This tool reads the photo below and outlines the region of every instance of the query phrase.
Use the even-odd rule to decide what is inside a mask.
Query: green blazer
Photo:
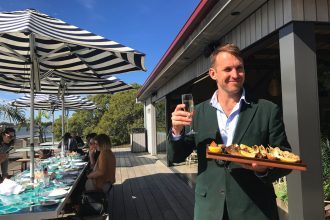
[[[217,220],[222,219],[225,205],[226,204],[230,220],[258,220],[279,219],[278,215],[275,195],[272,182],[283,176],[287,175],[292,170],[279,169],[275,168],[270,170],[266,176],[258,177],[253,171],[242,168],[239,164],[206,158],[206,146],[214,139],[218,144],[223,143],[218,126],[216,113],[216,109],[210,105],[210,99],[196,106],[196,111],[193,121],[193,129],[198,132],[193,136],[183,136],[180,140],[174,141],[170,135],[168,147],[168,158],[170,162],[182,162],[195,149],[197,149],[198,157],[198,173],[196,181],[194,219],[199,220]],[[255,145],[274,146],[280,146],[290,151],[291,149],[286,136],[281,112],[279,107],[273,103],[266,100],[247,99],[249,104],[243,102],[236,129],[232,143],[241,144],[245,144],[251,146]]]

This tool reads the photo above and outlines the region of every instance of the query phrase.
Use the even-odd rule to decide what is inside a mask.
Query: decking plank
[[[187,188],[187,184],[180,180],[179,180],[177,175],[170,175],[164,180],[170,183],[169,185],[171,186],[175,186],[175,189],[172,190],[176,190],[185,197],[188,203],[190,203],[190,205],[194,206],[194,191],[192,188],[188,187]],[[165,166],[159,166],[159,169],[163,169],[166,170],[162,172],[172,172],[170,171],[172,170]]]
[[[154,157],[146,153],[131,153],[129,148],[113,148],[117,160],[116,177],[116,182],[111,193],[110,220],[128,220],[132,219],[145,220],[164,220],[168,219],[175,220],[189,220],[193,219],[194,191],[186,184],[170,169]]]
[[[117,151],[116,153],[115,151],[116,163],[116,182],[113,187],[113,194],[114,196],[112,206],[111,205],[110,219],[120,219],[125,220],[124,200],[123,193],[123,188],[122,181],[123,183],[122,174],[122,164],[121,158],[122,153],[121,151]]]
[[[176,215],[169,202],[164,193],[164,188],[167,187],[163,184],[159,183],[160,174],[159,174],[156,165],[155,167],[155,162],[149,158],[141,157],[140,160],[141,160],[143,164],[143,168],[145,172],[145,176],[144,177],[147,183],[150,187],[150,190],[154,197],[157,198],[157,203],[160,208],[160,210],[163,214],[165,219],[179,219]]]
[[[153,169],[149,171],[152,172],[157,171],[161,173],[157,178],[154,179],[158,185],[159,189],[163,194],[168,202],[168,203],[177,217],[178,219],[187,220],[193,219],[193,216],[186,212],[185,208],[183,204],[187,204],[185,200],[180,196],[180,192],[177,188],[173,188],[169,186],[172,184],[165,184],[168,183],[166,179],[171,177],[169,176],[175,176],[175,174],[171,172],[171,170],[167,168],[168,169],[164,169],[165,166],[160,161],[156,161],[155,165],[156,169]],[[152,167],[148,167],[149,170]],[[182,181],[179,178],[178,181]]]
[[[143,178],[142,177],[142,173],[137,170],[136,167],[138,165],[132,156],[133,155],[129,155],[127,159],[130,160],[131,165],[131,169],[129,171],[129,178],[134,181],[131,181],[132,196],[133,194],[134,198],[133,200],[135,205],[138,212],[138,219],[148,220],[152,218],[151,217],[150,211],[146,205],[147,204],[147,200],[145,199],[144,194],[149,194],[148,192],[144,192],[142,188],[140,186],[139,179]]]
[[[185,215],[188,215],[190,220],[191,219],[193,218],[193,209],[190,208],[194,206],[194,198],[190,199],[189,200],[189,196],[186,196],[187,193],[189,194],[193,194],[193,192],[191,191],[189,192],[185,192],[184,188],[187,188],[184,186],[181,185],[186,183],[182,183],[184,182],[180,180],[178,182],[177,178],[179,177],[172,175],[174,174],[171,174],[165,177],[162,177],[162,181],[167,185],[169,191],[173,191],[175,192],[174,197],[175,199],[185,211]]]
[[[127,153],[125,156],[121,158],[122,161],[124,165],[124,167],[122,167],[122,177],[124,181],[122,183],[123,187],[123,191],[124,203],[126,220],[136,220],[137,214],[136,206],[135,206],[132,195],[131,183],[131,179],[129,177],[129,171],[131,168],[130,162],[127,158]]]
[[[151,186],[148,182],[145,177],[146,175],[145,169],[143,169],[143,164],[141,160],[137,157],[133,155],[129,158],[133,161],[134,165],[134,170],[136,171],[137,177],[137,182],[139,186],[145,200],[145,204],[144,204],[149,211],[151,219],[154,219],[165,220],[163,213],[162,213],[157,201],[157,198],[153,195],[151,190]]]

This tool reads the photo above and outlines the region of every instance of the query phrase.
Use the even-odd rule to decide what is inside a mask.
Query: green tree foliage
[[[321,149],[322,167],[322,176],[323,182],[324,198],[325,200],[329,200],[330,198],[330,143],[329,139],[325,138],[322,138],[321,141]]]
[[[80,136],[85,136],[89,133],[93,132],[94,128],[96,123],[94,115],[95,114],[97,110],[80,110],[76,112],[75,112],[69,120],[69,131],[72,135],[74,133]]]
[[[59,141],[60,140],[62,135],[61,136],[62,132],[62,128],[61,117],[62,117],[60,114],[59,118],[55,119],[54,124],[54,132],[55,140]]]
[[[136,103],[136,95],[139,85],[135,84],[133,89],[129,91],[117,93],[112,95],[110,94],[105,94],[89,96],[87,98],[95,102],[96,106],[96,110],[78,110],[69,118],[69,132],[78,134],[80,136],[84,137],[88,134],[93,132],[100,133],[104,133],[110,135],[112,140],[112,145],[117,145],[129,143],[130,137],[130,133],[133,128],[139,128],[144,127],[143,113],[144,115],[143,104],[139,103]],[[58,141],[61,136],[61,119],[57,119],[55,122],[55,136]]]
[[[109,134],[111,138],[114,145],[118,145],[128,143],[130,138],[129,135],[132,129],[137,128],[142,128],[144,123],[143,116],[143,105],[140,103],[136,103],[135,94],[136,96],[137,89],[132,90],[115,94],[110,98],[110,105],[108,111],[105,112],[96,127],[96,133],[104,133]]]

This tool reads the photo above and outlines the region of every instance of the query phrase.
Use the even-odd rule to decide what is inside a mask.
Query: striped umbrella
[[[53,110],[62,109],[62,102],[61,98],[55,95],[41,94],[35,94],[34,101],[34,109],[41,110]],[[64,96],[64,109],[75,110],[83,109],[88,110],[92,110],[96,108],[95,103],[85,98],[79,96],[73,95],[66,95],[68,96]],[[24,96],[14,100],[9,104],[15,107],[30,107],[30,99],[31,99],[29,94],[28,94]]]
[[[35,93],[44,94],[52,94],[57,95],[62,93],[66,95],[73,94],[79,95],[80,94],[90,94],[113,93],[120,92],[132,89],[132,86],[125,83],[117,78],[112,76],[105,79],[97,79],[92,77],[88,78],[83,78],[79,81],[65,77],[61,78],[57,77],[49,77],[40,80],[41,89]],[[0,90],[12,92],[23,93],[28,93],[32,90],[30,84],[28,76],[23,76],[19,75],[17,76],[5,74],[0,73]],[[1,57],[1,51],[0,54]]]
[[[52,112],[52,129],[54,126],[54,111],[60,109],[62,109],[62,101],[58,96],[54,95],[36,94],[34,98],[34,109],[41,110],[51,110]],[[64,108],[67,110],[80,110],[82,109],[87,110],[91,110],[96,109],[95,103],[85,98],[79,96],[73,95],[66,95],[68,96],[64,96]],[[26,95],[15,100],[10,102],[11,106],[23,108],[32,106],[30,101],[31,99],[29,94],[26,94]],[[53,133],[52,140],[54,146],[54,131]],[[64,124],[62,124],[62,129],[64,129]],[[61,116],[64,117],[64,115]]]
[[[75,94],[109,93],[121,91],[129,88],[124,86],[120,80],[105,80],[115,74],[132,71],[145,71],[144,62],[144,54],[131,48],[96,35],[92,33],[69,24],[65,22],[34,10],[29,9],[24,11],[6,12],[0,12],[0,89],[17,92],[30,92],[31,103],[34,103],[34,92],[53,94],[58,93],[62,95]],[[33,105],[31,105],[31,117],[30,134],[31,156],[34,152],[33,147],[33,135],[34,131],[33,122],[34,116]],[[34,179],[34,162],[32,157],[31,164],[31,180]]]
[[[8,74],[19,75],[30,75],[32,68],[38,80],[38,74],[41,78],[51,75],[55,75],[61,77],[67,75],[68,73],[73,74],[78,78],[84,78],[90,75],[101,77],[132,71],[145,70],[144,63],[144,54],[131,48],[81,29],[65,22],[34,10],[29,9],[24,11],[6,12],[0,13],[1,55],[0,61],[8,64],[1,66],[0,72]],[[37,66],[33,67],[34,63]]]

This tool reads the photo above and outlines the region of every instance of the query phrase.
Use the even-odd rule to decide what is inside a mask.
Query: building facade
[[[323,196],[321,172],[321,157],[320,140],[322,136],[330,137],[327,126],[330,100],[327,83],[330,79],[330,1],[326,0],[217,0],[202,0],[159,62],[138,93],[138,100],[145,104],[145,127],[147,131],[148,151],[166,162],[166,135],[170,127],[171,113],[177,104],[181,102],[181,93],[192,93],[196,104],[210,98],[216,88],[215,83],[208,76],[209,56],[215,46],[220,43],[233,43],[240,47],[243,54],[246,73],[246,82],[245,86],[255,97],[269,99],[282,107],[284,120],[289,141],[295,153],[299,154],[308,167],[307,172],[293,171],[288,177],[289,211],[290,219],[324,219],[323,208]]]

